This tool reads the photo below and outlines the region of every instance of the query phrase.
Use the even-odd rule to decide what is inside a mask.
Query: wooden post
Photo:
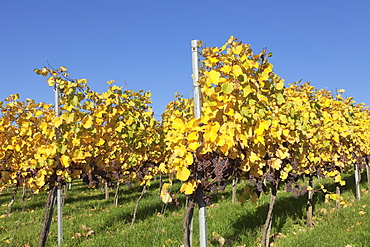
[[[269,247],[270,245],[270,235],[272,224],[273,215],[273,211],[276,200],[277,192],[278,188],[279,180],[276,180],[276,181],[272,183],[272,188],[270,200],[269,208],[267,217],[265,223],[262,233],[261,242],[262,247]]]
[[[338,197],[337,201],[336,202],[336,209],[340,209],[340,202],[341,202],[340,198],[341,194],[340,185],[339,183],[336,183],[336,193]]]
[[[367,160],[366,165],[367,179],[368,185],[368,189],[370,192],[370,168]]]
[[[312,221],[313,213],[313,203],[314,185],[313,178],[311,175],[309,178],[309,186],[313,189],[308,191],[308,197],[306,211],[307,221],[307,225],[308,227],[312,227],[313,225]]]
[[[105,200],[109,200],[109,193],[108,182],[105,182],[104,185],[105,196]]]
[[[119,194],[120,182],[117,182],[117,186],[114,198],[114,203],[117,208],[118,206],[118,200]]]
[[[184,247],[191,247],[192,245],[192,229],[193,223],[194,205],[195,205],[193,199],[189,197],[187,197],[186,200],[186,207],[185,205],[186,211],[184,216],[183,227],[183,232],[184,230],[183,239]]]
[[[237,199],[236,201],[237,188],[238,178],[236,177],[234,177],[232,181],[232,203],[236,203]]]

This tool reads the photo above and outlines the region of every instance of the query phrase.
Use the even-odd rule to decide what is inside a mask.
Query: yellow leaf
[[[191,173],[189,169],[188,169],[184,166],[178,169],[176,174],[176,178],[182,181],[186,181],[189,177]]]
[[[161,194],[161,198],[164,203],[168,203],[172,202],[172,198],[168,190],[168,189],[172,187],[173,186],[169,183],[164,183],[162,187]]]
[[[185,164],[187,165],[191,165],[193,162],[194,161],[192,153],[188,152],[186,155],[185,160]]]
[[[121,121],[117,123],[116,130],[117,132],[121,132],[125,125],[122,121]]]
[[[282,160],[277,158],[272,158],[271,161],[271,167],[274,169],[279,170],[281,166],[282,162]]]
[[[287,173],[283,171],[280,172],[280,177],[282,180],[283,181],[288,177],[288,173]]]
[[[104,139],[100,139],[97,143],[96,146],[102,146],[105,142],[105,140]]]
[[[38,149],[38,153],[41,154],[45,155],[47,157],[53,156],[54,155],[56,151],[55,147],[42,146]]]
[[[86,115],[82,120],[83,127],[87,129],[88,128],[90,128],[93,124],[92,118],[88,115]]]
[[[208,75],[210,83],[217,85],[219,83],[221,74],[219,74],[221,73],[214,70],[213,70],[209,72]]]
[[[233,83],[226,82],[224,83],[223,84],[221,89],[223,93],[227,94],[231,94],[233,92],[234,88],[234,87]]]
[[[72,123],[74,120],[74,115],[72,114],[68,114],[67,118],[65,119],[67,124]]]
[[[275,84],[276,89],[278,90],[282,90],[284,87],[284,82],[283,81],[279,81],[279,82]]]
[[[250,163],[248,163],[245,161],[242,162],[241,170],[247,172],[249,172],[251,168],[249,164]]]
[[[326,99],[324,103],[325,108],[326,107],[329,107],[331,104],[331,100],[330,99]]]
[[[171,127],[175,129],[180,130],[183,128],[184,128],[184,123],[182,119],[178,118],[176,118],[173,122]]]
[[[42,175],[47,175],[47,171],[46,171],[42,169],[41,171],[40,169],[38,173]]]
[[[74,121],[74,116],[73,114],[65,113],[64,114],[60,116],[60,121],[64,121],[62,120],[66,121],[64,122],[68,124]]]
[[[243,97],[247,98],[246,97],[252,92],[252,90],[249,84],[247,84],[243,89]]]
[[[334,170],[336,171],[332,171],[328,173],[329,177],[333,177],[339,173],[337,172],[339,171]],[[339,179],[340,180],[341,179],[340,176],[341,175],[337,175],[339,176],[339,178],[335,178],[336,180]]]
[[[40,110],[39,110],[34,114],[37,116],[43,115],[43,112]]]
[[[176,147],[174,151],[175,152],[173,153],[179,157],[184,157],[187,151],[186,152],[186,147],[184,146],[179,146],[181,147]]]
[[[270,127],[271,123],[271,121],[270,120],[266,121],[265,120],[261,122],[259,126],[261,127],[259,128],[268,129]]]
[[[180,189],[180,192],[184,192],[184,194],[189,195],[193,193],[195,191],[197,184],[195,180],[190,180],[190,181],[183,183]]]
[[[238,54],[238,56],[241,52],[243,48],[243,47],[239,45],[240,46],[233,47],[232,50],[234,54]]]
[[[233,68],[229,65],[223,65],[220,70],[221,71],[228,74],[229,72],[230,74],[230,72],[232,69]]]
[[[172,202],[172,198],[169,192],[163,192],[163,195],[161,195],[162,202],[167,204],[168,203]]]
[[[346,91],[344,89],[340,89],[336,91],[339,93],[344,93]]]
[[[60,158],[60,161],[64,167],[68,167],[70,166],[69,164],[70,158],[68,156],[64,155],[63,154]]]
[[[47,82],[49,86],[53,86],[55,82],[55,80],[53,76],[49,77],[46,81]]]
[[[287,124],[288,123],[288,119],[287,119],[286,115],[283,115],[283,114],[279,116],[279,119],[282,124]]]
[[[62,119],[59,117],[57,117],[52,120],[52,124],[57,128],[62,124]],[[47,128],[47,125],[46,126]]]
[[[334,179],[336,183],[340,183],[341,179],[341,175],[339,173],[337,176],[336,175]]]
[[[224,146],[225,142],[225,139],[223,135],[219,136],[218,136],[216,140],[216,142],[217,146],[221,147]]]
[[[46,177],[42,176],[36,179],[36,185],[39,187],[41,187],[45,185],[45,178]]]
[[[235,39],[233,35],[231,35],[227,42],[228,43],[230,43],[234,41]]]
[[[326,193],[327,192],[327,188],[326,190],[325,188],[321,183],[320,186],[323,192]]]
[[[361,211],[358,213],[362,216],[366,214],[366,212],[362,211]]]
[[[259,126],[255,131],[256,134],[258,135],[262,135],[265,129],[266,131],[269,127],[271,123],[271,121],[262,121],[259,125]]]
[[[40,129],[41,129],[43,134],[46,134],[46,131],[48,127],[48,124],[46,122],[42,122],[40,125]]]
[[[166,170],[166,165],[163,163],[162,162],[159,166],[159,168],[158,168],[161,173],[166,173],[167,169]]]
[[[194,141],[198,141],[198,132],[194,132],[196,131],[192,132],[187,136],[187,140],[190,142]]]
[[[277,150],[276,151],[276,156],[281,159],[285,159],[288,155],[288,154],[287,150],[288,151],[285,147],[281,147]]]
[[[216,139],[218,135],[218,132],[220,128],[220,124],[217,122],[216,122],[212,124],[214,125],[210,125],[208,126],[204,135],[204,140],[207,141],[214,142]]]
[[[162,187],[162,190],[167,190],[172,187],[172,184],[170,183],[164,183]]]
[[[335,201],[337,201],[339,197],[337,194],[331,194],[330,193],[329,198]]]
[[[303,102],[301,98],[297,97],[296,97],[292,98],[292,99],[297,106],[302,106]]]
[[[260,156],[259,158],[256,153],[252,152],[251,153],[249,157],[249,160],[253,163],[254,162],[260,160]]]
[[[240,66],[238,65],[234,65],[232,68],[232,72],[237,76],[241,75],[242,73],[243,75],[243,72]]]
[[[188,149],[189,151],[193,151],[193,152],[197,150],[197,149],[200,145],[200,144],[197,140],[196,142],[192,142],[188,144]]]

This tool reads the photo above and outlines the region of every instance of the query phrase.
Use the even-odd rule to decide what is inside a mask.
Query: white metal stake
[[[58,221],[57,219],[58,225],[58,246],[62,246],[61,245],[63,238],[62,218],[62,186],[58,184],[57,193],[57,211],[58,217],[57,215]],[[60,91],[59,84],[56,83],[54,88],[55,98],[55,113],[56,117],[60,117]],[[57,128],[56,133],[56,138],[57,140],[60,136],[59,130]],[[59,155],[57,155],[57,161],[59,164]]]
[[[355,179],[356,193],[356,197],[359,201],[361,199],[360,182],[360,178],[359,165],[356,163],[354,166],[355,175]]]
[[[192,60],[192,69],[193,79],[194,101],[194,115],[198,120],[201,116],[201,106],[202,104],[201,99],[201,95],[200,86],[198,82],[199,78],[199,66],[200,60],[199,49],[201,45],[201,41],[197,40],[191,40]],[[208,240],[207,233],[206,207],[203,198],[203,193],[199,191],[196,191],[197,194],[196,197],[199,209],[199,225],[200,243],[200,247],[208,247],[207,238]]]
[[[58,246],[61,246],[61,244],[63,240],[63,235],[62,218],[62,189],[57,188],[57,199],[58,209],[57,207],[58,213]]]
[[[191,42],[192,56],[192,70],[193,80],[194,100],[194,110],[195,118],[199,119],[201,116],[201,101],[200,90],[200,86],[198,82],[199,78],[199,65],[200,61],[199,52],[199,48],[201,44],[201,41],[197,40],[192,40]]]

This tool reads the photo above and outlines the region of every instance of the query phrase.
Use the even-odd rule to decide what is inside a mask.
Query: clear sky
[[[259,1],[239,0],[235,1],[203,0],[137,0],[133,1],[113,0],[102,1],[92,0],[0,0],[0,101],[14,93],[21,93],[21,99],[29,98],[49,103],[53,103],[53,90],[46,85],[44,77],[35,75],[32,69],[44,67],[49,62],[53,67],[66,66],[72,78],[87,78],[91,88],[99,92],[105,91],[108,85],[104,82],[115,79],[117,84],[135,90],[141,89],[152,91],[154,111],[158,119],[176,91],[188,98],[192,97],[191,62],[190,44],[192,39],[199,39],[206,42],[206,46],[222,46],[232,34],[244,43],[249,43],[257,54],[264,46],[275,55],[268,61],[273,62],[275,72],[285,79],[287,83],[300,80],[309,81],[317,88],[325,88],[329,90],[346,89],[345,96],[353,96],[358,103],[363,102],[370,106],[370,28],[370,0],[345,1],[341,0],[312,0],[308,1],[290,0],[269,0]]]

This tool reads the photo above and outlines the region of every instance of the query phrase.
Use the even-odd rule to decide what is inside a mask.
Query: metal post
[[[61,246],[61,244],[63,240],[63,236],[62,219],[62,189],[57,188],[57,202],[58,206],[57,211],[58,209],[58,246]]]
[[[202,104],[201,99],[201,95],[200,86],[198,82],[199,78],[199,68],[200,58],[199,49],[201,45],[201,41],[197,40],[191,40],[192,58],[192,66],[193,78],[194,100],[194,115],[197,119],[201,117],[201,106]],[[198,189],[195,193],[197,194],[196,197],[199,209],[199,225],[200,243],[200,247],[208,247],[207,238],[207,229],[206,210],[206,206],[204,202],[203,196],[203,192]]]
[[[63,238],[62,218],[62,188],[61,184],[58,184],[57,191],[57,211],[58,217],[57,215],[58,221],[57,219],[58,225],[58,246],[62,246],[61,245]],[[54,88],[55,98],[55,113],[56,117],[60,117],[60,91],[59,84],[56,83]],[[60,136],[59,129],[56,129],[56,138],[57,140]],[[59,155],[58,153],[56,162],[58,163],[58,168],[60,164]]]
[[[201,41],[197,40],[192,40],[191,42],[192,56],[192,68],[193,80],[194,100],[194,110],[195,118],[199,119],[201,116],[201,101],[200,90],[200,86],[198,82],[199,78],[199,62],[200,64],[199,50],[201,43]]]
[[[354,166],[355,175],[355,179],[356,193],[356,197],[359,201],[361,199],[360,182],[360,175],[359,166],[356,162]]]

